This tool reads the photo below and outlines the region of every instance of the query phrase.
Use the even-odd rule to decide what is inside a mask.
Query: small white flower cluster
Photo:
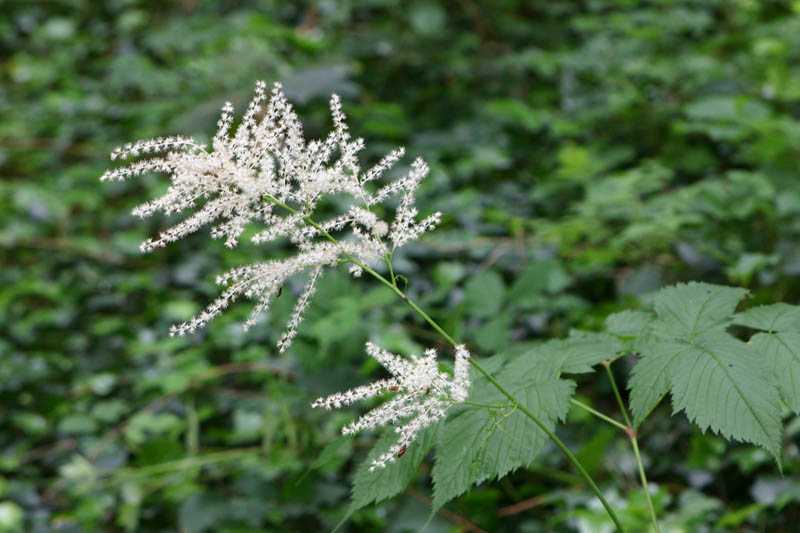
[[[249,224],[260,223],[267,227],[252,237],[254,243],[263,243],[286,237],[299,250],[295,256],[234,268],[217,279],[227,289],[198,316],[172,327],[172,334],[190,334],[207,323],[243,294],[257,302],[244,327],[250,327],[270,304],[288,278],[296,274],[311,272],[279,346],[283,352],[291,343],[324,266],[334,266],[353,258],[368,265],[439,224],[440,212],[418,221],[414,193],[430,169],[420,158],[414,161],[408,174],[376,188],[373,183],[396,164],[404,154],[402,147],[389,153],[372,168],[362,171],[356,155],[364,146],[363,138],[352,141],[338,95],[330,99],[334,130],[323,140],[305,141],[301,123],[277,82],[268,99],[266,83],[260,82],[239,126],[233,130],[233,105],[225,103],[210,150],[192,139],[178,136],[141,141],[116,148],[111,159],[146,158],[104,173],[102,180],[121,180],[151,172],[170,173],[172,184],[162,196],[135,208],[133,214],[144,218],[160,210],[169,215],[200,206],[191,215],[141,245],[142,252],[151,252],[211,224],[212,238],[224,238],[228,247],[234,247]],[[311,217],[324,196],[346,194],[353,198],[348,211],[327,220],[314,221]],[[384,221],[371,209],[395,195],[401,196],[393,220]],[[345,231],[349,237],[334,243],[327,236]],[[354,263],[349,272],[359,277],[362,268]]]
[[[447,409],[452,405],[466,400],[470,385],[468,366],[470,355],[463,344],[456,347],[453,377],[438,370],[437,355],[435,349],[428,349],[421,358],[412,355],[409,360],[389,352],[369,342],[366,346],[367,353],[389,371],[393,377],[317,399],[311,407],[337,408],[389,392],[398,392],[395,397],[341,429],[344,436],[404,420],[403,424],[394,428],[400,437],[386,452],[373,461],[370,470],[384,468],[401,456],[422,430],[444,417]]]

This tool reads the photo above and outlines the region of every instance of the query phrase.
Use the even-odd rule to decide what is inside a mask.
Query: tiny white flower
[[[410,360],[389,352],[371,343],[367,343],[366,348],[368,354],[375,359],[391,373],[393,377],[318,399],[312,403],[312,407],[337,408],[368,398],[391,392],[397,393],[392,399],[344,427],[341,432],[345,435],[403,421],[395,429],[399,437],[389,450],[373,461],[370,469],[383,468],[401,456],[422,430],[444,417],[447,409],[452,405],[466,400],[470,385],[468,366],[470,354],[463,345],[456,346],[455,354],[454,375],[439,371],[436,350],[427,349],[423,357],[411,356]]]

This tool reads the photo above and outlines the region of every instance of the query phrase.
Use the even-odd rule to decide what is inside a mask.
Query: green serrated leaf
[[[389,464],[384,468],[370,471],[373,460],[385,453],[397,440],[398,436],[392,426],[384,433],[358,468],[353,482],[350,506],[348,510],[348,514],[353,512],[367,505],[390,498],[403,491],[414,478],[422,461],[431,449],[437,437],[441,424],[437,423],[422,431],[415,442],[409,446],[405,454],[394,462]]]
[[[652,324],[651,331],[658,333],[640,347],[642,357],[634,368],[629,384],[631,392],[631,406],[637,426],[671,388],[673,412],[684,410],[689,418],[703,430],[710,428],[723,436],[760,445],[772,454],[780,465],[781,425],[777,382],[760,359],[755,349],[729,335],[724,329],[733,321],[733,312],[746,291],[741,289],[698,283],[688,283],[665,289],[657,293],[655,306],[658,317]]]
[[[688,345],[678,353],[668,367],[672,386],[673,412],[685,410],[687,416],[703,430],[709,428],[725,437],[753,443],[762,446],[774,456],[779,463],[781,454],[781,423],[777,384],[765,367],[760,365],[755,351],[748,345],[725,333],[713,332],[704,336],[692,345]]]
[[[792,332],[784,332],[774,334],[758,333],[749,340],[754,349],[765,358],[768,366],[777,382],[782,397],[795,413],[800,414],[800,333]]]
[[[655,309],[659,318],[655,329],[664,336],[691,339],[706,332],[723,329],[732,322],[732,315],[737,305],[747,293],[745,289],[693,282],[663,289],[658,292],[655,299]]]
[[[601,362],[614,357],[623,347],[622,342],[607,333],[572,330],[569,338],[565,340],[567,355],[561,368],[561,372],[570,374],[577,373],[586,373],[594,371],[593,367]]]
[[[734,316],[734,324],[772,332],[791,331],[800,332],[800,306],[790,305],[782,302],[771,305],[765,305],[749,309]]]
[[[446,422],[437,442],[437,456],[432,475],[434,486],[433,511],[441,508],[444,504],[468,490],[472,486],[488,479],[499,478],[516,469],[531,463],[540,451],[547,438],[546,434],[530,419],[518,409],[512,408],[493,410],[482,408],[470,408]],[[505,384],[523,405],[542,421],[551,430],[557,420],[564,420],[575,385],[573,381],[553,379],[538,383],[523,383],[531,378],[517,375],[517,382]],[[498,404],[508,403],[506,397],[496,392],[494,395],[481,396],[483,401],[492,401]]]
[[[643,349],[642,356],[633,368],[630,379],[627,386],[630,391],[630,406],[634,416],[634,424],[637,428],[657,405],[668,391],[671,385],[669,369],[675,359],[690,345],[661,342]]]

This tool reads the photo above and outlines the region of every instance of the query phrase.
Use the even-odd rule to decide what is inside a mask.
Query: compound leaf
[[[781,368],[793,368],[797,360],[767,339],[761,339],[749,346],[727,333],[726,329],[733,321],[764,324],[782,323],[780,318],[788,316],[784,308],[770,311],[775,317],[764,311],[747,316],[733,315],[735,308],[747,292],[742,289],[699,283],[688,283],[660,290],[655,299],[657,317],[645,334],[647,338],[637,345],[642,357],[634,367],[629,383],[631,407],[637,426],[671,389],[673,412],[684,411],[702,430],[711,429],[727,438],[753,443],[765,448],[780,462],[781,426],[778,382],[763,360],[768,359]],[[783,378],[789,387],[794,376],[789,374]],[[758,348],[771,354],[760,358]]]

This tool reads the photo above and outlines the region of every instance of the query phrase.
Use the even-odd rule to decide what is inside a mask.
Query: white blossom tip
[[[403,455],[421,431],[444,417],[447,409],[454,404],[466,400],[470,384],[467,365],[469,354],[464,345],[456,346],[454,376],[438,370],[436,349],[427,349],[423,357],[412,356],[407,359],[387,351],[371,342],[366,342],[366,352],[391,373],[393,378],[378,381],[316,400],[311,406],[328,408],[349,405],[357,401],[390,392],[396,393],[392,399],[342,428],[342,433],[347,435],[401,421],[394,429],[399,437],[386,453],[374,460],[370,470],[383,468]]]

